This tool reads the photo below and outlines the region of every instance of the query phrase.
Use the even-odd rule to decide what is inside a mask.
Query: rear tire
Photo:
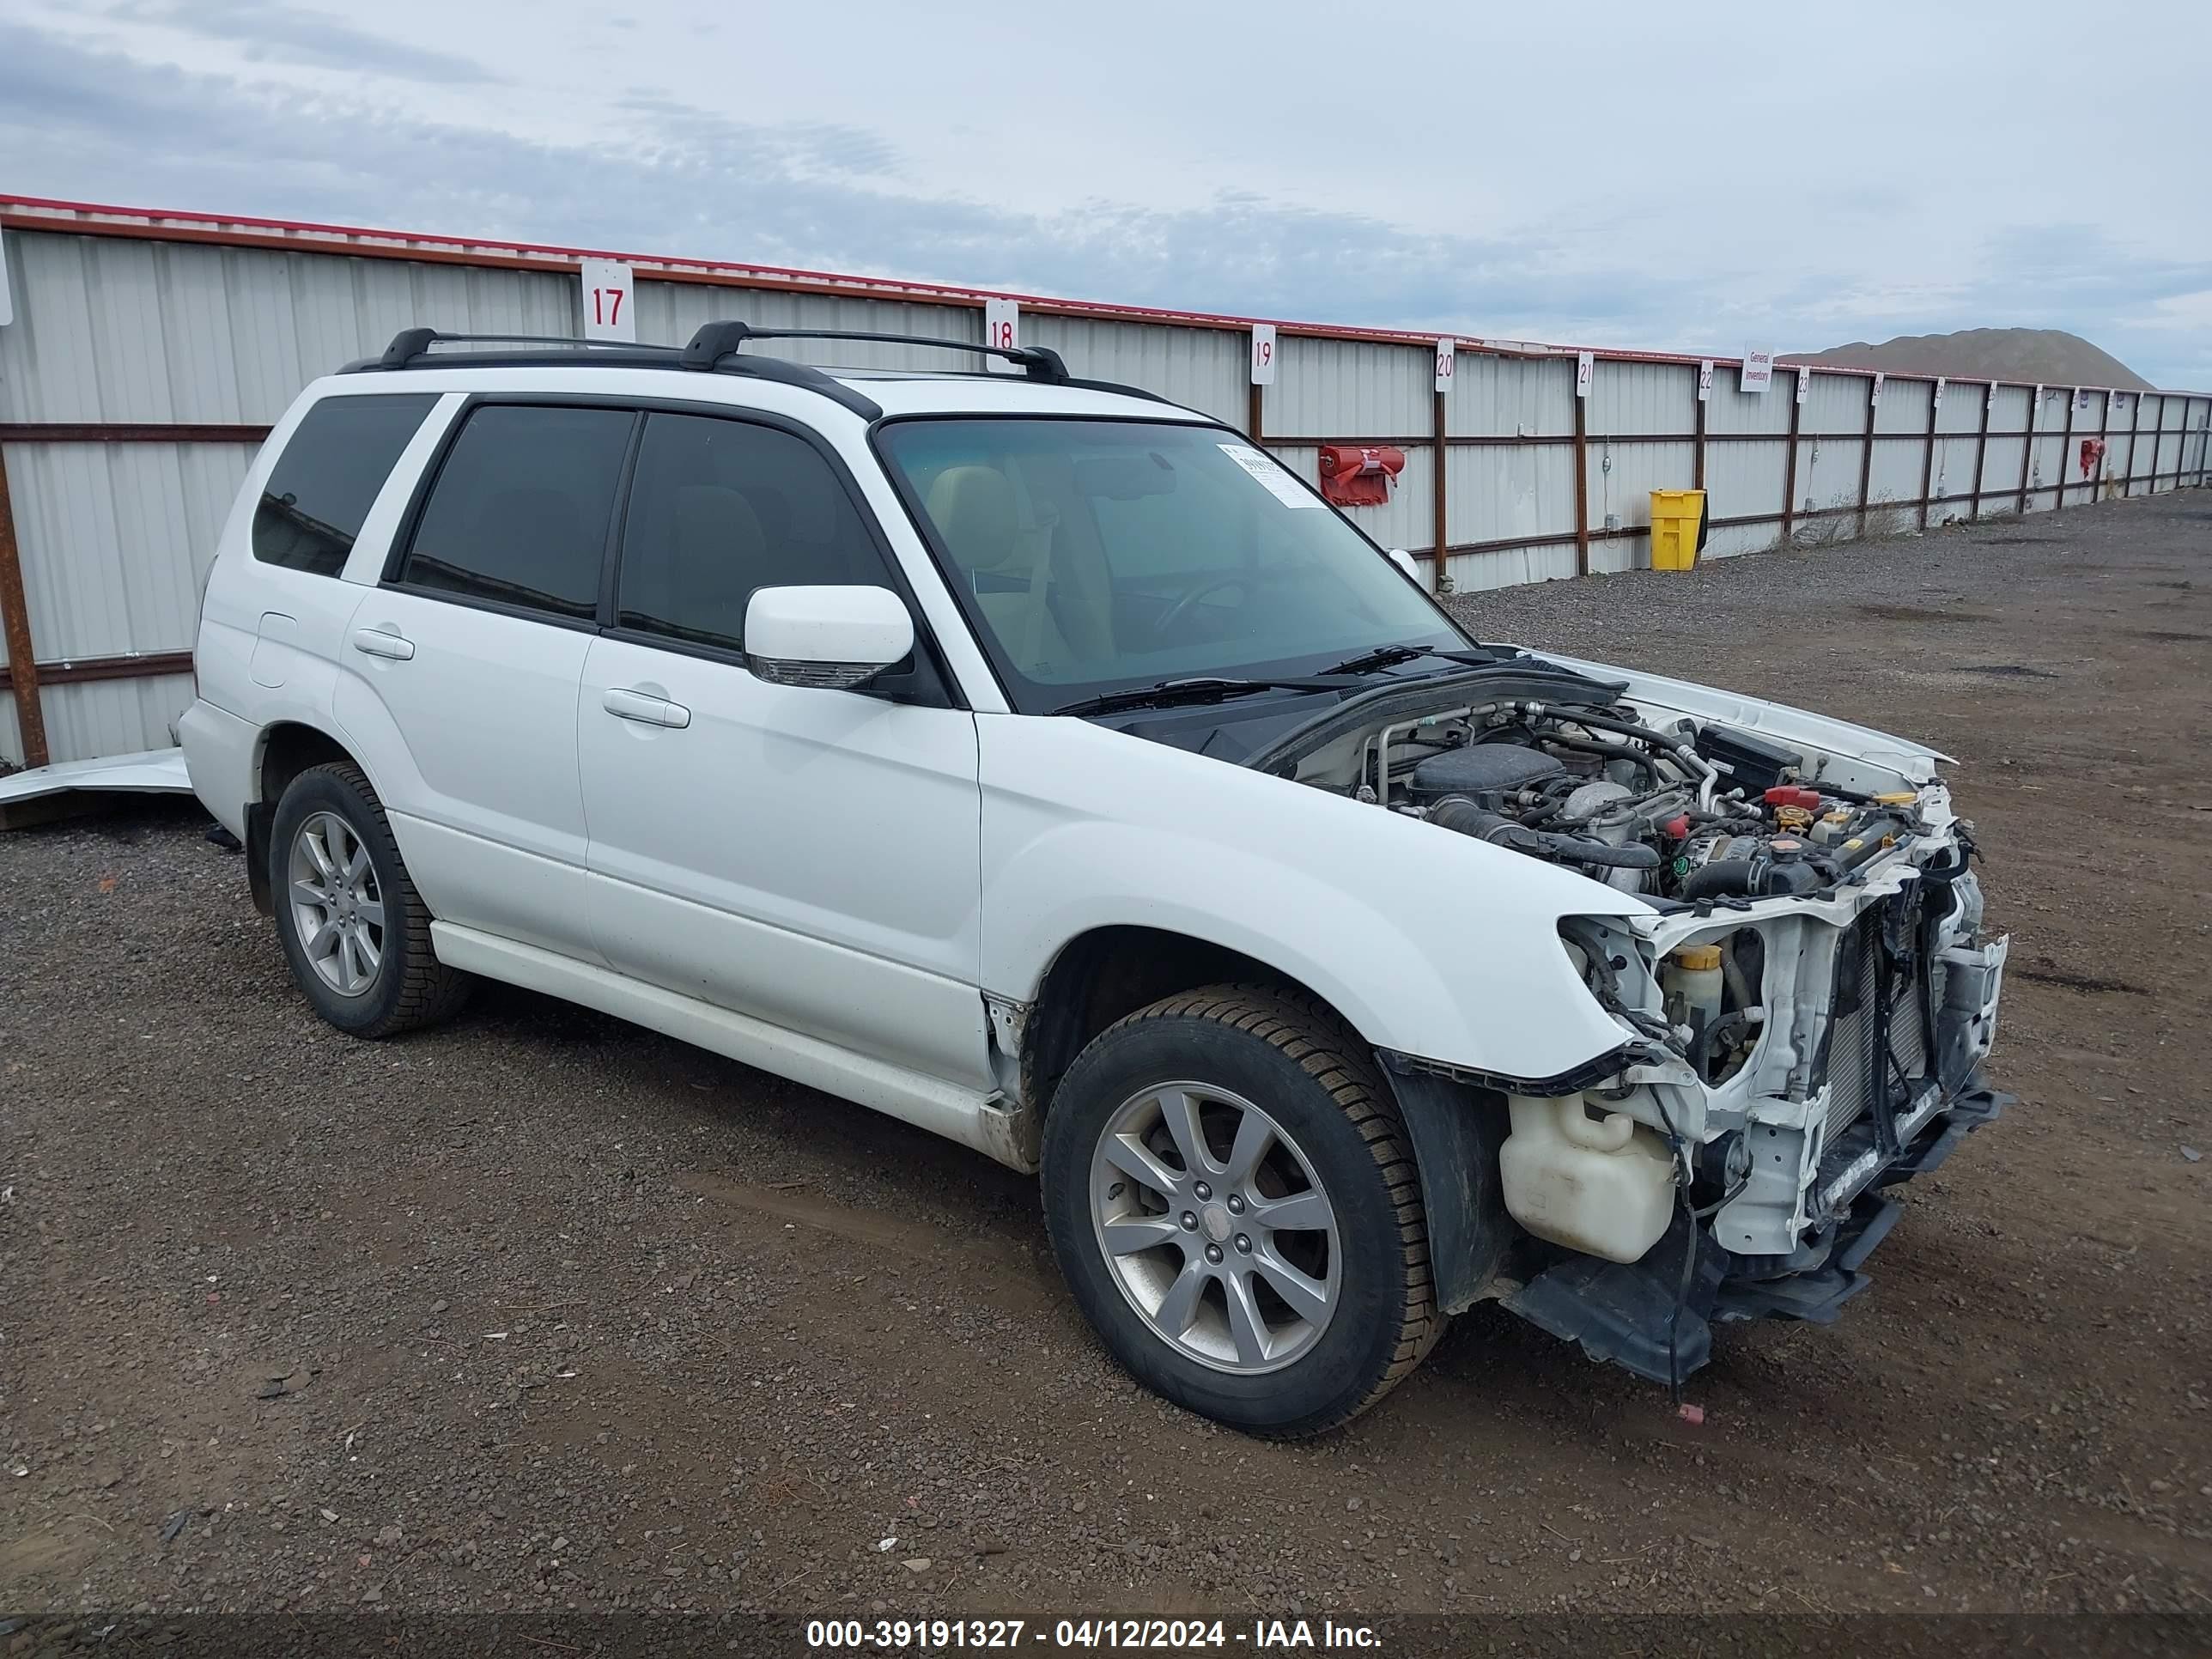
[[[1331,1430],[1372,1406],[1414,1369],[1446,1323],[1435,1303],[1418,1172],[1395,1103],[1363,1046],[1322,1004],[1268,987],[1218,986],[1159,1000],[1103,1032],[1079,1055],[1060,1086],[1043,1135],[1042,1192],[1049,1235],[1075,1298],[1119,1362],[1145,1385],[1193,1411],[1249,1433],[1288,1439]]]
[[[376,1040],[447,1018],[465,1002],[472,985],[469,976],[437,961],[430,939],[431,918],[406,871],[383,809],[364,775],[350,763],[333,763],[303,770],[287,785],[274,816],[269,847],[269,879],[281,943],[295,981],[325,1022],[353,1036]]]

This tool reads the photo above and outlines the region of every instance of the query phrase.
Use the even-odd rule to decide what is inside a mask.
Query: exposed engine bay
[[[1452,831],[1582,872],[1619,889],[1680,901],[1808,893],[1833,885],[1919,830],[1917,789],[1905,786],[1880,793],[1834,781],[1803,782],[1819,761],[1752,735],[1683,722],[1671,731],[1651,726],[1625,704],[1590,707],[1520,700],[1379,728],[1360,745],[1350,793]]]
[[[1954,815],[1934,755],[1897,739],[1788,711],[1778,732],[1680,711],[1731,700],[1673,682],[1605,683],[1570,665],[1522,656],[1422,706],[1400,700],[1363,721],[1332,720],[1267,757],[1277,774],[1587,878],[1641,899],[1645,915],[1562,916],[1559,936],[1586,987],[1621,1026],[1623,1046],[1579,1073],[1536,1080],[1448,1074],[1504,1097],[1512,1123],[1500,1157],[1504,1206],[1535,1243],[1516,1281],[1491,1291],[1528,1318],[1649,1376],[1675,1381],[1702,1360],[1709,1322],[1773,1316],[1824,1320],[1868,1281],[1856,1270],[1897,1213],[1881,1188],[1930,1168],[2003,1103],[1978,1075],[1993,1036],[2006,942],[1984,942],[1970,827]],[[1784,738],[1791,731],[1829,736],[1832,745]]]

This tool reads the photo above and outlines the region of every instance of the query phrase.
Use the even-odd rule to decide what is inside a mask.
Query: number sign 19
[[[629,264],[588,258],[581,262],[581,297],[585,337],[591,339],[635,342],[637,337],[635,318],[633,274]]]
[[[1274,384],[1276,370],[1276,329],[1273,324],[1255,324],[1252,327],[1250,348],[1250,383],[1257,386]]]

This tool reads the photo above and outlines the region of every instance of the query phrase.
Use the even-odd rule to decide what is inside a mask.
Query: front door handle
[[[603,708],[616,717],[643,724],[676,729],[688,728],[690,719],[690,708],[656,696],[629,689],[612,688],[603,693]]]
[[[394,660],[410,660],[415,654],[414,644],[393,629],[365,627],[356,630],[352,637],[355,647],[364,653]]]

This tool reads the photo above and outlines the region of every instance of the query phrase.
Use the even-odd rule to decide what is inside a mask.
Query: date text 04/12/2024
[[[1041,1644],[1059,1650],[1172,1650],[1242,1646],[1249,1650],[1376,1650],[1382,1644],[1370,1626],[1326,1620],[1257,1620],[1243,1629],[1218,1619],[1093,1619],[1027,1620],[1016,1619],[817,1620],[807,1621],[806,1644],[812,1650],[879,1651],[1013,1649]]]

